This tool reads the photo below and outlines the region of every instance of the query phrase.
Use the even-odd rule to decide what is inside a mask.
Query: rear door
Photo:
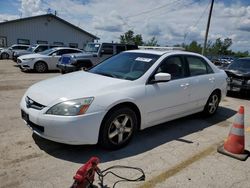
[[[215,86],[215,78],[214,73],[212,69],[206,61],[202,57],[190,55],[186,55],[185,58],[188,65],[191,84],[191,91],[190,100],[193,109],[203,107],[206,103],[212,91],[214,90]]]

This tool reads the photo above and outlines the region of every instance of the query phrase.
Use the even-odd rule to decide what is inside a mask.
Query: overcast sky
[[[203,43],[209,9],[211,0],[118,0],[0,0],[0,21],[16,19],[22,17],[34,16],[47,13],[49,7],[53,13],[56,9],[58,16],[87,31],[101,38],[101,41],[108,42],[119,42],[119,36],[131,28],[137,34],[142,34],[144,42],[155,36],[159,44],[164,46],[166,45],[170,46],[176,44],[184,43],[189,43],[193,40]],[[213,41],[219,37],[224,38],[228,37],[233,39],[233,43],[232,49],[236,51],[250,51],[250,0],[215,0],[214,8],[210,27],[209,40]]]

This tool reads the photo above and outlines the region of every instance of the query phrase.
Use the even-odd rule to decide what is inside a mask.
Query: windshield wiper
[[[95,72],[96,74],[100,74],[101,75],[115,78],[116,77],[112,74],[103,72]]]

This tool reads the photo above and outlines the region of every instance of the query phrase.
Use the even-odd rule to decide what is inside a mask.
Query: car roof
[[[145,49],[141,49],[137,50],[130,50],[125,52],[132,53],[132,52],[139,53],[144,53],[158,55],[163,56],[161,55],[168,54],[172,55],[176,54],[175,55],[179,54],[182,55],[180,54],[187,55],[193,55],[203,57],[202,55],[196,53],[184,51],[182,50],[161,50]]]
[[[77,50],[81,51],[81,50],[77,48],[65,47],[53,47],[55,48],[51,48],[57,50],[66,49],[70,49]]]

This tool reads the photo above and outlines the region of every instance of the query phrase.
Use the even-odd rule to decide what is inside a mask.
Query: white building
[[[0,47],[10,46],[13,44],[51,44],[82,48],[88,42],[92,42],[99,38],[70,23],[52,14],[41,15],[37,16],[18,19],[9,21],[1,22],[0,25]]]

